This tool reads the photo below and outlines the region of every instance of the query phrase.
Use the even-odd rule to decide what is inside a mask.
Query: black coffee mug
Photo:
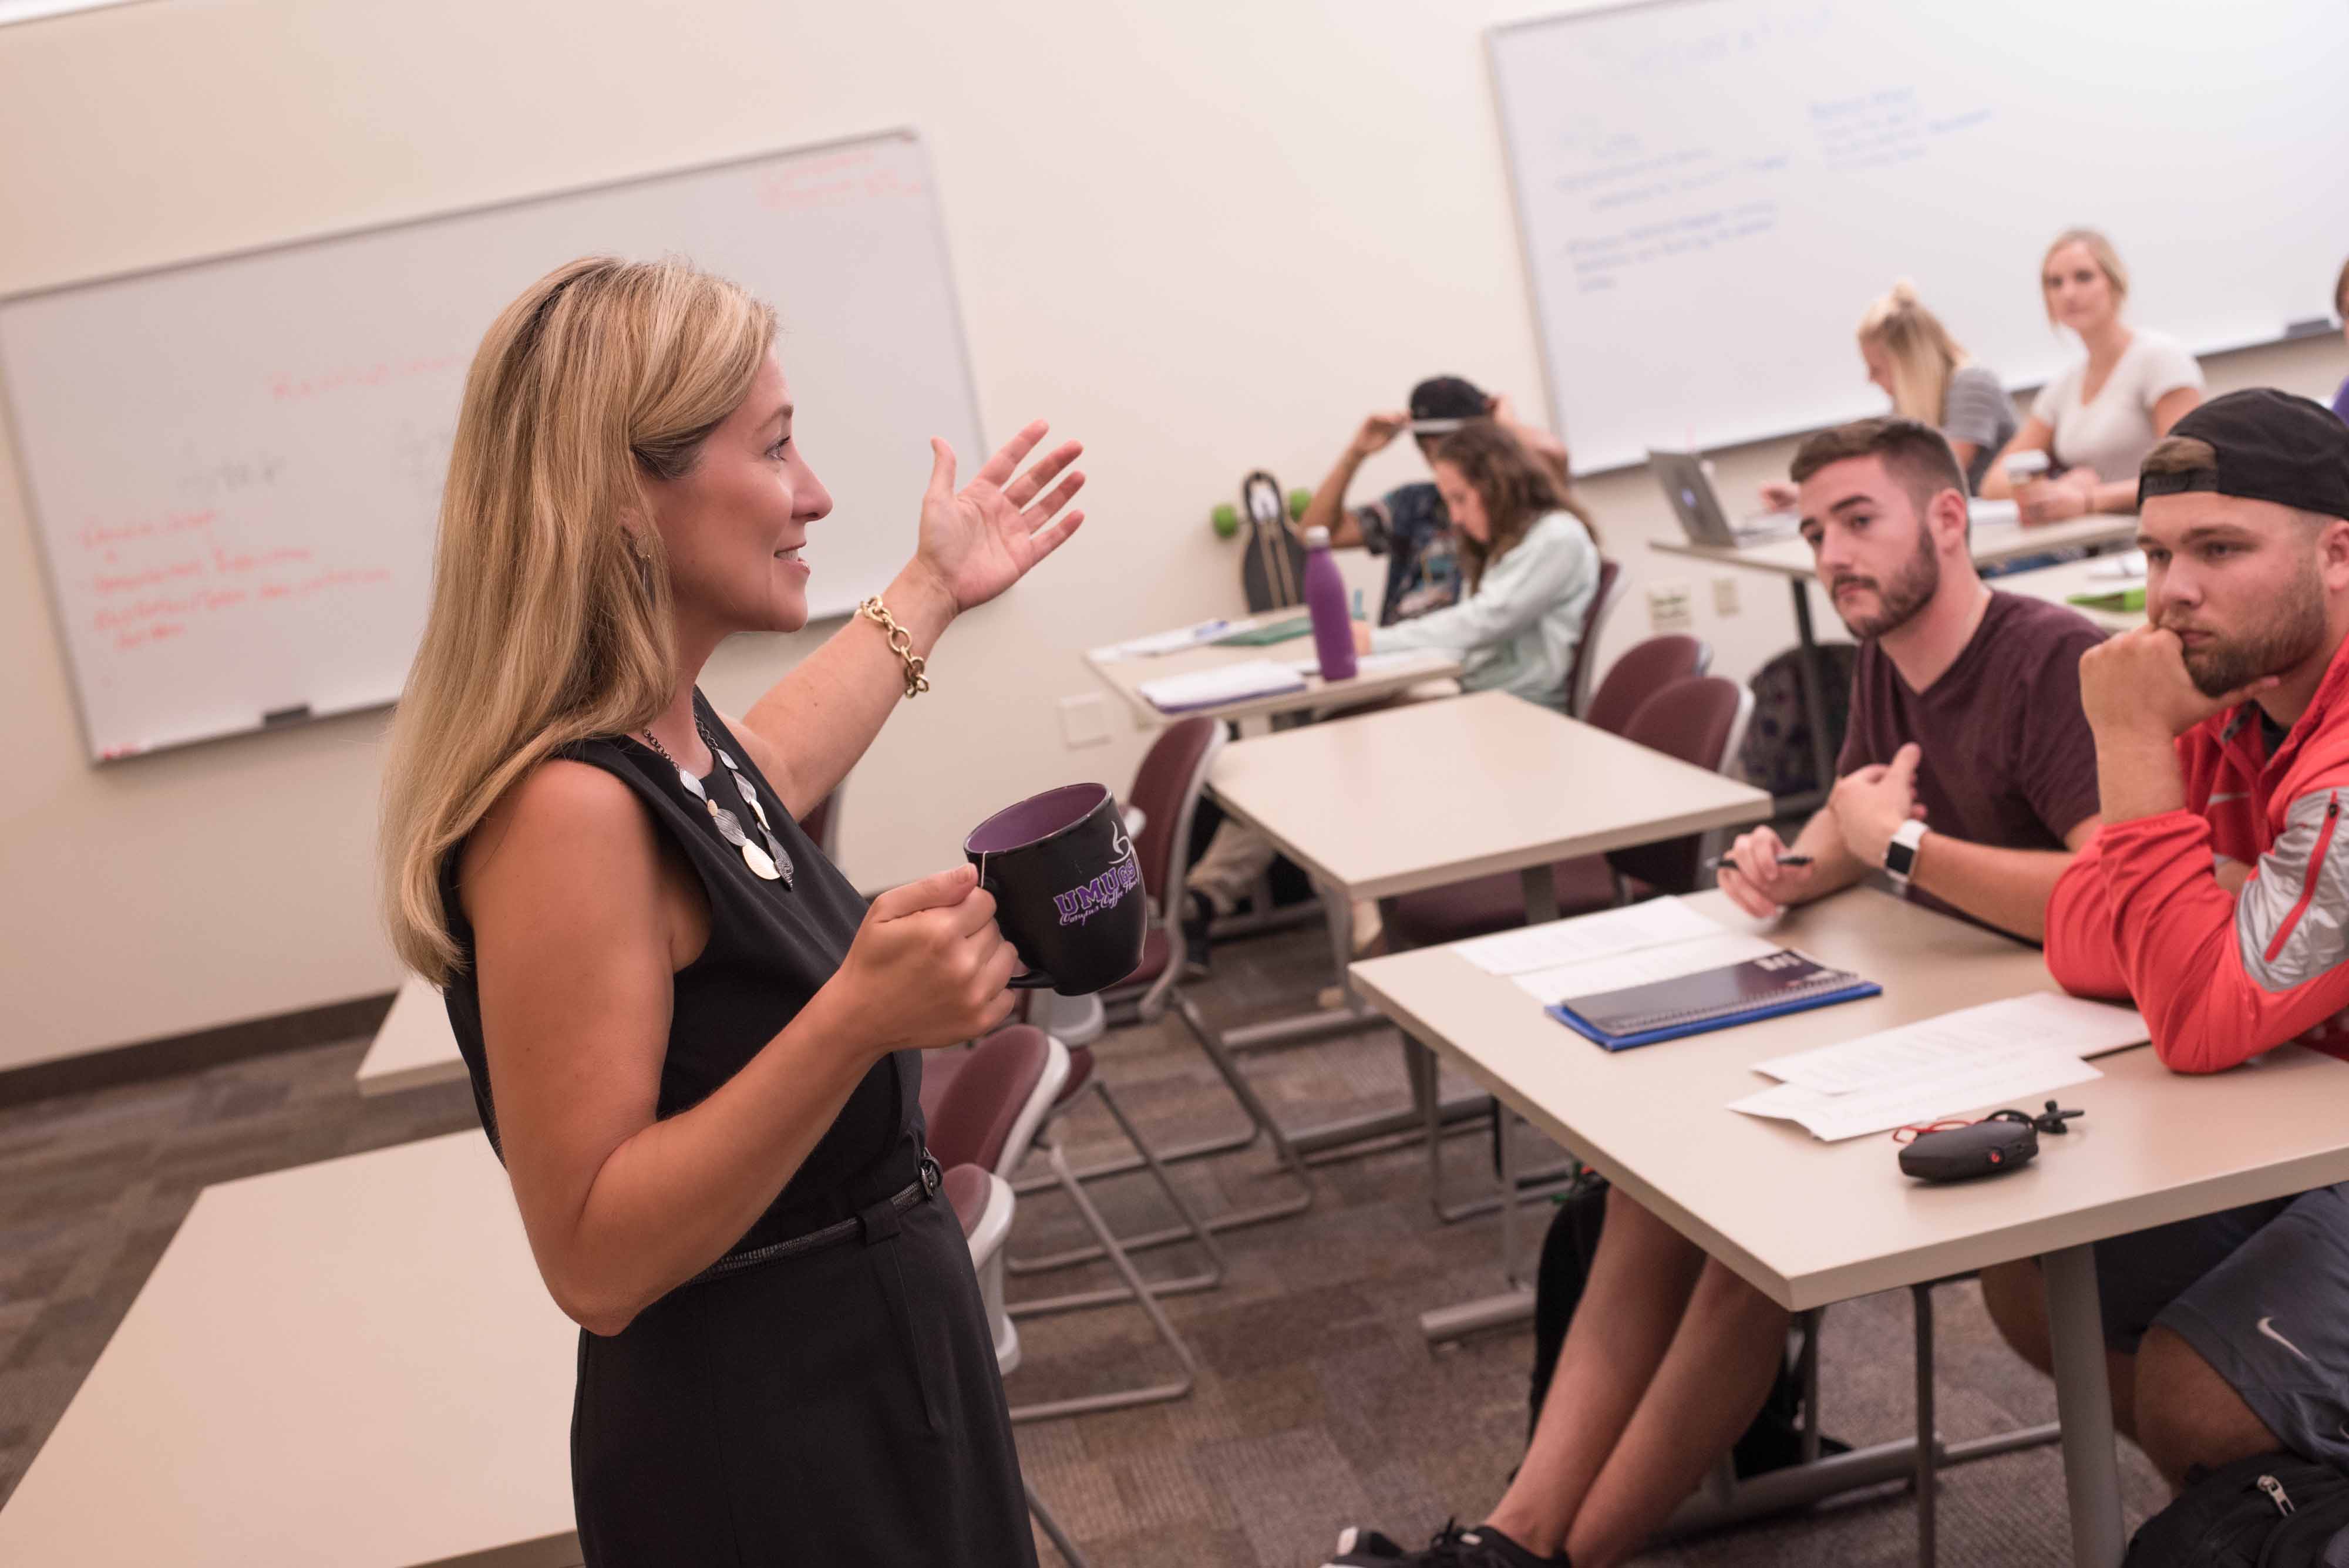
[[[998,812],[974,829],[964,843],[966,856],[978,869],[980,885],[996,897],[999,926],[1028,970],[1009,982],[1019,990],[1049,987],[1068,997],[1090,994],[1119,982],[1140,966],[1147,926],[1147,899],[1131,836],[1111,790],[1098,784],[1078,784],[1045,792]]]

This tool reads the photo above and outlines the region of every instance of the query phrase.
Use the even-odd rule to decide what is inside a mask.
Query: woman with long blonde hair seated
[[[1924,306],[1913,284],[1904,278],[1868,307],[1857,328],[1857,344],[1868,380],[1889,398],[1895,414],[1937,428],[1951,445],[1971,493],[1980,493],[1992,459],[2016,433],[2018,423],[2012,402],[1994,371],[1976,363],[1935,314]],[[1795,504],[1796,486],[1773,482],[1761,487],[1766,505],[1789,510]]]
[[[979,1035],[1006,1017],[1015,960],[968,867],[884,893],[868,908],[794,822],[832,791],[899,702],[923,690],[922,664],[954,616],[998,596],[1076,530],[1074,442],[1014,477],[1044,430],[1031,424],[957,492],[952,452],[937,441],[914,556],[885,590],[738,718],[717,713],[695,688],[705,659],[733,632],[798,630],[809,618],[802,546],[833,504],[799,448],[770,307],[685,264],[582,259],[540,279],[491,327],[469,373],[442,507],[429,620],[393,728],[382,839],[389,921],[401,959],[443,989],[484,1127],[505,1164],[536,1262],[554,1302],[582,1326],[572,1449],[577,1523],[587,1564],[1034,1561],[991,1339],[961,1233],[922,1143],[919,1051]]]

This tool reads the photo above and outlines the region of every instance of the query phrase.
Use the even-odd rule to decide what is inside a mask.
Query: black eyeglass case
[[[1939,1182],[1967,1179],[2002,1173],[2032,1161],[2039,1151],[2037,1129],[2024,1122],[1993,1118],[1962,1127],[1922,1134],[1899,1150],[1899,1166],[1904,1174],[1926,1181]]]

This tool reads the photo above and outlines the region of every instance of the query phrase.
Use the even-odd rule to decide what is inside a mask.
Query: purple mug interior
[[[1112,795],[1107,786],[1089,783],[1063,786],[1037,794],[994,814],[971,832],[963,846],[968,855],[999,855],[1041,843],[1077,826]]]

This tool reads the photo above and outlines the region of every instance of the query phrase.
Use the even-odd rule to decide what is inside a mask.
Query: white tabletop
[[[0,1511],[0,1563],[107,1568],[564,1568],[579,1563],[567,1455],[578,1331],[554,1308],[535,1270],[504,1174],[477,1130],[212,1187],[203,1192],[5,1509]]]
[[[2110,575],[2115,557],[2106,556],[2072,561],[1989,579],[1991,587],[2065,605],[2107,632],[2120,632],[2146,623],[2145,610],[2123,611],[2098,609],[2068,603],[2072,595],[2083,593],[2107,593],[2146,587],[2147,577],[2141,573],[2123,577]]]
[[[381,1095],[424,1085],[464,1079],[467,1073],[449,1022],[441,992],[412,974],[406,976],[357,1072],[357,1082],[361,1095]]]
[[[1848,968],[1883,984],[1882,996],[1609,1054],[1550,1019],[1526,992],[1440,947],[1352,965],[1353,986],[1416,1037],[1452,1054],[1473,1077],[1782,1305],[1798,1311],[2349,1179],[2349,1064],[2290,1045],[2232,1073],[2198,1078],[2171,1075],[2146,1047],[2098,1058],[2103,1077],[2063,1092],[2063,1103],[2088,1112],[2065,1137],[2044,1137],[2039,1159],[2006,1177],[1933,1187],[1900,1176],[1889,1136],[1822,1144],[1795,1125],[1729,1112],[1725,1103],[1770,1084],[1750,1069],[1757,1060],[2033,990],[2053,989],[2037,949],[1858,888],[1790,913],[1774,935],[1827,964]],[[1716,892],[1690,901],[1735,929],[1756,929]]]
[[[1488,691],[1437,702],[1417,703],[1244,741],[1225,747],[1212,767],[1209,784],[1226,810],[1258,827],[1319,880],[1361,899],[1383,898],[1582,855],[1767,818],[1771,801],[1764,792],[1684,763],[1506,693]]]
[[[2011,523],[1977,524],[1971,531],[1971,554],[1978,564],[1988,565],[2053,550],[2134,541],[2137,528],[2137,517],[2132,514],[2095,514],[2061,523],[2027,526]],[[1797,581],[1816,579],[1811,548],[1799,535],[1749,547],[1738,548],[1692,544],[1684,539],[1653,540],[1651,547],[1664,553],[1685,556],[1778,575]]]
[[[1199,646],[1176,653],[1148,657],[1112,657],[1110,649],[1094,649],[1085,656],[1095,675],[1125,701],[1141,725],[1147,729],[1196,716],[1237,720],[1371,701],[1428,681],[1458,675],[1461,660],[1447,653],[1423,649],[1379,665],[1342,682],[1325,682],[1316,674],[1307,674],[1303,690],[1247,699],[1171,715],[1157,709],[1138,691],[1143,682],[1259,659],[1281,663],[1311,657],[1314,644],[1308,636],[1260,647]],[[1230,630],[1295,618],[1306,613],[1300,607],[1235,622]]]

